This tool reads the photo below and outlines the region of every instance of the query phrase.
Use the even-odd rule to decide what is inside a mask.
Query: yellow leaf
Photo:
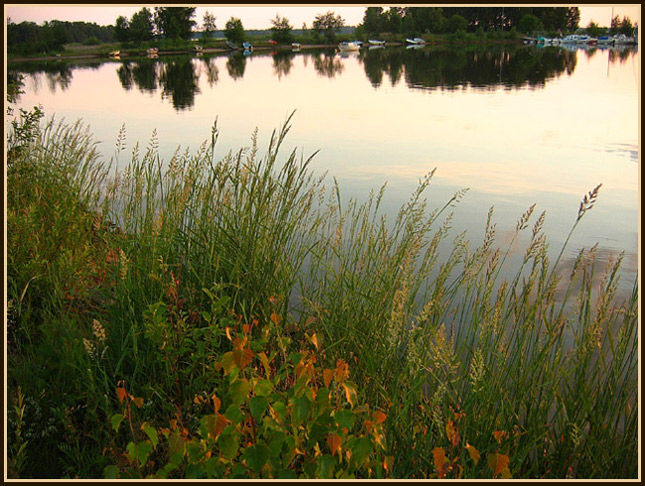
[[[452,447],[456,447],[458,445],[460,438],[458,431],[454,425],[454,421],[448,421],[445,426],[446,430],[447,437],[449,440]]]
[[[480,454],[475,447],[474,447],[467,443],[466,448],[472,460],[477,464],[480,458]]]
[[[264,368],[266,375],[267,379],[270,379],[270,370],[268,358],[264,352],[261,352],[256,355],[261,362]]]
[[[355,403],[356,399],[356,391],[354,387],[345,383],[342,383],[342,384],[344,388],[347,401],[350,403],[351,407],[353,407]]]
[[[508,435],[508,433],[504,431],[494,431],[493,434],[495,438],[499,445]]]
[[[138,408],[140,408],[144,405],[143,404],[144,401],[142,397],[137,397],[139,398],[134,398],[133,401]]]
[[[317,337],[315,333],[316,332],[312,333],[311,340],[316,349],[318,350],[318,342]]]
[[[337,367],[335,371],[335,377],[337,382],[342,383],[349,376],[349,372],[348,365],[344,360],[338,358],[337,363]]]
[[[274,313],[271,314],[270,318],[272,322],[276,325],[280,324],[280,323],[282,320],[282,316],[279,315],[274,312]]]

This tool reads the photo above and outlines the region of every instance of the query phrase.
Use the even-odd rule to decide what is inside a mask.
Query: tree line
[[[361,26],[367,34],[387,33],[413,35],[453,33],[459,31],[470,32],[514,29],[521,31],[522,23],[526,23],[526,19],[535,18],[535,28],[551,31],[571,31],[578,28],[580,17],[579,7],[480,7],[460,6],[458,7],[391,7],[387,9],[380,7],[367,7]]]
[[[8,17],[7,22],[7,53],[28,54],[45,53],[63,50],[63,45],[67,43],[77,43],[94,44],[115,42],[114,26],[100,26],[95,23],[77,21],[73,22],[55,20],[50,22],[45,22],[40,26],[33,22],[24,21],[18,24],[14,23]]]

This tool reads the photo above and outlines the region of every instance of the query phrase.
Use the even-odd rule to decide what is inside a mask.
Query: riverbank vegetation
[[[37,110],[10,125],[7,165],[7,297],[8,475],[13,478],[636,478],[638,473],[638,287],[622,302],[616,296],[621,257],[598,269],[594,247],[580,252],[571,269],[549,259],[547,238],[542,229],[546,216],[533,206],[518,218],[515,236],[508,246],[497,247],[494,210],[490,210],[482,243],[474,248],[465,234],[451,235],[451,219],[465,190],[435,209],[427,205],[432,173],[424,178],[393,221],[379,211],[384,187],[364,201],[343,201],[340,187],[312,170],[312,160],[284,150],[290,118],[262,150],[252,133],[249,147],[216,158],[218,127],[201,147],[161,160],[156,138],[125,151],[127,131],[121,130],[111,162],[100,159],[90,131],[84,125],[41,121]],[[510,249],[527,240],[522,261],[509,281],[499,277]],[[598,185],[572,211],[573,231],[601,194]]]

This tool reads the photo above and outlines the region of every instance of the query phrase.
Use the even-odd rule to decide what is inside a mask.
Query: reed
[[[98,159],[90,133],[80,124],[47,123],[8,166],[8,387],[19,396],[8,424],[11,461],[15,477],[65,476],[100,477],[111,459],[101,453],[126,443],[123,429],[116,435],[109,424],[120,406],[114,395],[115,386],[146,398],[141,419],[160,428],[180,416],[186,427],[198,427],[203,410],[197,397],[231,386],[212,369],[226,351],[231,331],[251,336],[255,354],[264,349],[273,366],[288,362],[304,340],[315,343],[320,369],[346,362],[359,389],[357,399],[388,414],[384,426],[390,476],[404,478],[450,477],[631,478],[638,474],[638,285],[624,302],[616,299],[622,257],[615,258],[598,276],[595,248],[581,251],[572,270],[565,273],[557,260],[550,262],[543,213],[534,218],[534,205],[520,217],[511,243],[503,249],[496,244],[493,208],[488,214],[483,242],[473,250],[465,233],[450,239],[453,207],[467,194],[462,190],[438,209],[429,209],[426,197],[434,173],[426,176],[392,222],[380,210],[385,185],[363,202],[343,201],[336,181],[329,191],[310,165],[313,158],[282,153],[290,118],[274,133],[262,157],[253,133],[249,147],[214,160],[218,131],[194,153],[177,151],[168,162],[161,160],[155,135],[144,150],[135,144],[128,164],[119,171],[127,132],[121,130],[113,159],[107,163]],[[505,281],[510,251],[524,233],[529,233],[524,256],[511,279]],[[584,197],[572,231],[598,198],[600,185]]]

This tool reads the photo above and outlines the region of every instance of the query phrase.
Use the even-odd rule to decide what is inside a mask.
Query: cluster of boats
[[[586,34],[571,34],[561,38],[549,38],[541,36],[534,40],[530,40],[530,42],[540,45],[553,45],[596,46],[616,46],[637,44],[637,39],[621,34],[612,36],[606,35],[597,37],[592,37]]]
[[[363,45],[363,41],[347,41],[339,43],[339,47],[340,52],[358,51]],[[368,42],[370,48],[381,48],[386,46],[386,40],[369,39]],[[409,38],[405,40],[409,46],[422,46],[426,44],[425,40],[419,37],[411,39]]]

